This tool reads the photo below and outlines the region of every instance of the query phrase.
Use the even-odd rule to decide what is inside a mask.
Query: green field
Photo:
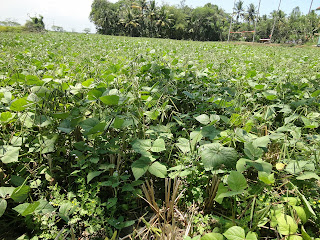
[[[162,39],[134,38],[49,32],[44,34],[18,33],[0,33],[0,239],[60,239],[200,239],[204,240],[267,239],[310,240],[320,236],[320,156],[320,49],[312,47],[301,47],[182,41]]]

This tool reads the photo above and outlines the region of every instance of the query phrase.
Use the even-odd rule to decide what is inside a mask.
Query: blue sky
[[[44,19],[47,29],[50,29],[52,25],[62,26],[65,30],[70,31],[74,30],[80,32],[85,28],[90,28],[93,33],[95,28],[88,18],[91,8],[92,0],[0,0],[1,4],[0,11],[0,21],[9,18],[17,21],[23,25],[28,18],[28,14],[32,16],[36,14],[40,14],[44,16]],[[209,2],[218,5],[228,12],[232,11],[234,0],[186,0],[185,4],[193,7],[202,6]],[[299,6],[303,13],[307,13],[310,6],[311,0],[282,0],[281,10],[282,10],[289,14],[295,6]],[[268,14],[278,7],[279,0],[261,0],[261,14]],[[163,2],[173,5],[180,4],[180,0],[174,0],[170,1],[166,0],[156,0],[159,5]],[[258,0],[244,0],[246,7],[251,3],[258,5]],[[314,0],[312,9],[314,9],[320,6],[320,0]],[[110,1],[115,2],[115,0]]]

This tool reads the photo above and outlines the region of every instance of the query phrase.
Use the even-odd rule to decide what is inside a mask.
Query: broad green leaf
[[[196,120],[202,124],[206,125],[210,123],[211,121],[210,122],[210,117],[208,115],[204,114],[203,114],[201,115],[200,115],[196,117],[194,117]]]
[[[197,143],[201,141],[199,140],[201,140],[203,136],[201,132],[202,131],[194,131],[190,133],[190,137],[191,143],[190,145],[192,150],[194,150]]]
[[[103,132],[105,128],[106,124],[105,122],[101,122],[99,123],[92,128],[87,132],[84,134],[87,135],[99,133],[103,133]]]
[[[249,167],[253,167],[260,172],[265,172],[269,174],[271,173],[272,169],[272,164],[271,164],[260,159],[255,161],[252,161],[244,158],[240,158],[237,162],[236,167],[237,171],[242,172],[249,168]]]
[[[300,175],[295,179],[300,180],[304,180],[315,179],[320,180],[320,178],[316,173],[312,172],[304,172],[304,173]]]
[[[248,232],[247,237],[246,235],[246,240],[258,240],[256,233],[252,232]]]
[[[93,172],[89,172],[87,176],[87,183],[88,185],[90,181],[94,178],[102,174],[104,172],[102,171],[91,171]]]
[[[149,158],[145,157],[141,157],[141,158],[132,163],[131,168],[134,176],[136,180],[138,179],[145,174],[148,169],[151,162],[151,160]]]
[[[298,216],[304,225],[307,222],[308,218],[306,213],[303,207],[299,206],[292,206],[293,208],[296,212]]]
[[[219,203],[220,202],[222,202],[224,198],[228,197],[232,197],[243,193],[245,191],[243,190],[239,191],[229,191],[222,193],[217,196],[215,200]]]
[[[161,163],[157,162],[154,162],[149,168],[148,170],[149,172],[157,177],[161,178],[165,178],[167,174],[167,169],[165,165]]]
[[[103,103],[110,106],[114,105],[118,105],[119,101],[119,96],[115,95],[106,95],[108,96],[103,96],[99,98]]]
[[[265,172],[258,172],[258,177],[263,183],[264,181],[264,183],[269,185],[274,183],[275,181],[273,172],[272,174],[269,174]]]
[[[270,140],[268,136],[265,136],[261,137],[254,139],[252,144],[253,144],[254,147],[262,147],[267,148],[267,146],[270,142]]]
[[[154,152],[161,152],[165,150],[166,150],[165,145],[165,144],[164,140],[160,138],[161,139],[156,139],[153,144],[151,148],[151,151]]]
[[[0,187],[0,197],[3,198],[11,197],[11,196],[15,189],[15,187]]]
[[[41,147],[42,148],[41,153],[43,154],[53,152],[55,151],[55,143],[58,138],[58,134],[54,134],[53,136],[42,136],[42,140]]]
[[[116,117],[114,121],[113,126],[114,128],[119,129],[121,128],[125,120],[121,118],[117,117]]]
[[[216,136],[220,134],[220,131],[218,130],[213,126],[206,126],[202,128],[201,132],[203,136],[203,137],[207,137],[211,140],[213,140]]]
[[[285,239],[287,240],[304,240],[301,236],[295,235],[291,235],[287,238]]]
[[[303,240],[312,240],[312,239],[308,234],[304,228],[305,227],[301,226],[301,234],[303,238]]]
[[[106,204],[107,209],[109,209],[116,205],[116,204],[118,200],[118,198],[109,198],[107,202],[107,206]]]
[[[201,240],[223,240],[223,235],[219,233],[209,233],[205,234],[202,238],[201,236]]]
[[[285,235],[295,234],[298,229],[298,226],[294,219],[291,216],[282,214],[278,217],[277,218],[278,226],[278,230],[280,234]]]
[[[2,112],[0,116],[0,121],[2,122],[6,122],[12,118],[13,117],[11,112]]]
[[[88,99],[88,100],[93,101],[97,100],[98,99],[102,96],[102,92],[98,90],[94,89],[92,90],[91,90],[87,93]]]
[[[319,89],[317,90],[310,95],[313,97],[318,97],[320,94],[320,90]]]
[[[201,153],[201,158],[205,168],[205,170],[213,170],[218,168],[224,165],[230,168],[231,167],[235,167],[238,156],[238,155],[235,149],[228,147],[223,147],[221,144],[217,143],[213,143],[211,144],[207,144],[202,146]]]
[[[38,201],[36,202],[34,202],[30,204],[29,205],[21,214],[22,216],[26,216],[33,213],[37,208],[40,204]]]
[[[56,210],[55,209],[51,204],[50,206],[50,204],[47,200],[41,199],[37,202],[39,202],[39,206],[37,208],[35,212],[41,214],[45,214],[50,213]]]
[[[93,128],[101,122],[96,118],[88,118],[86,119],[79,124],[81,128],[85,130],[87,132],[88,132]]]
[[[182,137],[178,138],[178,143],[176,143],[176,146],[185,154],[189,152],[190,152],[191,148],[190,150],[190,141],[188,139],[184,138],[180,138]]]
[[[261,148],[257,147],[254,146],[253,143],[249,142],[245,142],[244,147],[244,152],[249,159],[254,160],[259,159],[263,154],[263,150]]]
[[[147,155],[149,149],[150,151],[151,147],[151,139],[137,139],[133,141],[132,146],[133,150],[143,155]]]
[[[27,209],[30,204],[31,203],[25,203],[17,205],[15,208],[12,209],[14,210],[20,214],[21,214]]]
[[[7,201],[4,199],[0,198],[0,217],[3,215],[7,207]]]
[[[30,191],[31,190],[29,186],[23,185],[24,186],[17,187],[13,192],[11,196],[12,199],[16,202],[23,202],[28,196],[28,194]]]
[[[247,182],[245,178],[242,173],[235,171],[231,171],[230,175],[228,177],[227,181],[229,188],[233,191],[238,192],[236,191],[241,191],[247,188]]]
[[[15,111],[22,111],[26,109],[26,105],[28,104],[27,100],[24,98],[20,98],[22,99],[18,99],[12,102],[10,106],[10,110]]]
[[[92,78],[88,79],[87,80],[82,82],[82,85],[85,87],[89,87],[94,81],[94,79]]]
[[[217,194],[216,192],[215,202],[216,200],[219,204],[223,204],[222,203],[224,197],[222,196],[221,198],[220,195],[227,192],[228,192],[227,186],[226,188],[223,183],[220,183],[218,187]]]
[[[0,146],[0,157],[1,161],[5,164],[16,162],[18,162],[19,152],[21,148],[20,147],[16,147],[7,145],[2,145],[4,146]]]
[[[245,240],[245,233],[244,229],[238,226],[234,226],[230,228],[223,234],[228,240]]]

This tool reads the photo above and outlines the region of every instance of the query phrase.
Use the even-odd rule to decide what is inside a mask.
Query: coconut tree
[[[240,17],[243,17],[244,15],[244,1],[240,0],[237,2],[236,2],[234,11],[236,15],[236,20],[238,24]]]

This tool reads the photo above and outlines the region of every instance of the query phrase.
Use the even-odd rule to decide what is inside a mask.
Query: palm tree
[[[244,1],[240,0],[237,3],[236,1],[234,12],[235,10],[237,23],[239,22],[239,18],[242,17],[243,17],[244,13],[243,15],[244,9]]]
[[[254,21],[256,17],[255,14],[256,16],[256,8],[254,4],[252,3],[248,6],[247,11],[245,17],[245,18],[248,22],[250,26],[251,22],[254,23]]]

